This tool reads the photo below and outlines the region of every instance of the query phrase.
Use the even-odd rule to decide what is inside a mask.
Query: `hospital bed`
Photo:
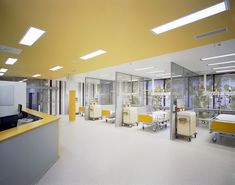
[[[139,114],[138,117],[138,122],[139,122],[143,123],[143,127],[142,125],[143,131],[146,125],[153,126],[153,131],[157,131],[155,130],[162,128],[167,127],[167,123],[169,122],[169,113],[165,111],[156,111],[149,114]]]
[[[212,139],[213,142],[216,142],[217,139],[216,134],[219,134],[224,136],[228,136],[235,137],[235,115],[229,114],[220,114],[210,121],[210,133],[215,132],[215,134],[213,138]]]
[[[102,110],[102,116],[105,120],[107,124],[108,120],[111,120],[114,124],[115,118],[115,112],[110,110]]]

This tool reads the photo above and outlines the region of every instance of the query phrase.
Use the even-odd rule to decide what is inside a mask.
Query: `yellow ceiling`
[[[0,52],[0,67],[8,68],[7,76],[15,76],[30,77],[36,73],[42,74],[42,78],[52,79],[62,77],[69,74],[80,73],[151,57],[208,44],[230,39],[235,38],[235,0],[230,0],[230,10],[208,18],[174,30],[159,35],[155,35],[149,31],[154,27],[210,6],[222,1],[220,0],[108,0],[4,0],[0,0],[0,44],[23,49],[23,52],[19,55]],[[18,44],[19,41],[25,33],[29,26],[33,26],[46,30],[46,34],[41,38],[31,47]],[[229,32],[199,40],[194,39],[195,35],[214,30],[214,29],[228,27]],[[78,57],[98,49],[104,49],[109,53],[84,61]],[[8,66],[4,64],[5,60],[9,57],[16,57],[20,60],[13,66]],[[58,65],[63,65],[64,69],[54,72],[48,70],[50,68]]]

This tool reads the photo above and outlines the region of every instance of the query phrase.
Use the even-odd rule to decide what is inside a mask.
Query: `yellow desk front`
[[[58,160],[59,154],[59,117],[50,115],[32,110],[26,108],[24,111],[34,116],[42,118],[40,120],[30,123],[24,124],[20,126],[3,131],[0,132],[0,174],[0,185],[10,185],[14,184],[21,185],[28,185],[35,184],[50,167]]]

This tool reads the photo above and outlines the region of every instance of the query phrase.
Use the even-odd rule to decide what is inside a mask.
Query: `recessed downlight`
[[[40,74],[35,74],[31,77],[37,78],[35,77],[40,77],[42,75]]]
[[[55,71],[56,71],[63,68],[62,66],[56,66],[50,69],[48,70]]]
[[[89,53],[85,55],[80,57],[80,59],[87,60],[94,57],[107,53],[107,51],[103,50],[99,50],[95,51],[91,53]]]
[[[9,70],[5,68],[1,68],[0,71],[2,73],[4,73],[8,71]]]
[[[45,32],[45,31],[38,28],[32,27],[30,27],[27,31],[23,37],[20,41],[19,43],[23,45],[32,46]]]
[[[14,65],[17,61],[17,59],[15,58],[8,58],[5,63],[5,64],[10,65]]]
[[[210,60],[221,58],[233,56],[235,56],[235,53],[231,53],[227,54],[220,55],[209,57],[201,58],[201,61],[205,61]]]
[[[155,33],[158,34],[174,29],[191,23],[208,17],[222,12],[228,10],[227,2],[223,1],[225,2],[222,2],[207,8],[191,14],[184,17],[180,18],[168,23],[162,25],[154,28],[151,30]]]

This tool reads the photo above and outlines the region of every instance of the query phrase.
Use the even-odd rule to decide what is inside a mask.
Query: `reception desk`
[[[31,185],[37,183],[38,181],[51,166],[58,160],[59,154],[59,117],[50,115],[32,110],[28,109],[23,110],[23,111],[34,116],[41,118],[40,120],[25,124],[0,132],[0,185]]]

